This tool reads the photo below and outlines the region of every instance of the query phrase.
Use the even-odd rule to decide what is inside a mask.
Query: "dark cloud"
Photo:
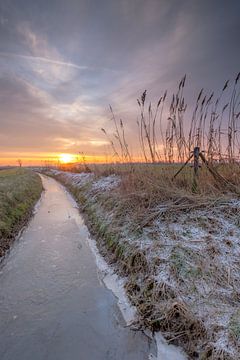
[[[220,88],[226,79],[234,76],[239,70],[240,50],[238,46],[240,2],[236,0],[181,0],[121,0],[117,1],[71,0],[34,1],[30,0],[1,0],[0,5],[0,124],[1,148],[10,153],[18,148],[31,152],[32,147],[48,151],[76,151],[82,145],[86,151],[102,151],[102,147],[95,140],[104,141],[99,130],[102,126],[110,128],[111,124],[107,118],[107,107],[110,102],[118,114],[124,117],[130,136],[135,134],[136,108],[136,99],[144,89],[148,89],[153,99],[157,99],[165,89],[172,91],[183,74],[188,73],[188,82],[187,93],[190,104],[198,90],[203,86],[210,91]],[[5,139],[12,138],[11,143]]]

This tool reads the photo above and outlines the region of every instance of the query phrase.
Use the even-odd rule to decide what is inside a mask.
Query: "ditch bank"
[[[144,215],[140,213],[135,198],[144,203],[143,194],[137,196],[135,191],[130,192],[126,185],[126,178],[115,175],[97,177],[91,173],[76,174],[51,170],[44,173],[52,176],[66,186],[75,197],[85,217],[88,227],[96,239],[99,250],[109,263],[114,264],[117,272],[126,279],[125,289],[131,302],[138,309],[138,317],[132,326],[138,329],[148,328],[153,332],[161,331],[168,343],[183,347],[190,359],[235,360],[239,358],[240,346],[240,314],[239,310],[240,292],[240,201],[236,199],[222,198],[210,203],[202,202],[186,206],[186,202],[183,198],[174,208],[172,200],[153,207],[146,207]],[[182,202],[185,206],[178,206]]]
[[[19,233],[19,232],[28,222],[32,215],[35,204],[39,199],[43,188],[41,180],[38,174],[28,170],[20,168],[15,169],[1,170],[0,175],[0,258],[3,257],[10,248],[12,243]]]

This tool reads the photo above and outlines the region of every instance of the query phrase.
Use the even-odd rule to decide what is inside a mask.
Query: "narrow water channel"
[[[0,360],[126,360],[141,360],[149,358],[149,341],[143,334],[134,332],[126,327],[113,293],[105,287],[99,279],[94,256],[89,247],[87,239],[89,235],[75,204],[59,183],[52,179],[45,177],[41,177],[45,190],[36,212],[28,227],[23,233],[20,239],[16,241],[10,253],[2,262],[0,268]]]

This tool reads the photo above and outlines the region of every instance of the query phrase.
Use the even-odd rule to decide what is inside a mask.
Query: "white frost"
[[[103,177],[102,177],[94,182],[92,186],[92,190],[102,191],[106,191],[111,190],[115,188],[119,185],[120,181],[120,177],[116,175],[109,175],[111,176]]]
[[[155,334],[155,338],[157,346],[157,356],[150,354],[149,359],[150,360],[186,360],[187,358],[180,350],[179,348],[173,345],[168,345],[166,341],[163,337],[160,332],[159,332]]]
[[[127,325],[131,324],[134,320],[136,315],[136,308],[130,304],[128,299],[124,288],[125,280],[124,278],[120,278],[106,262],[99,252],[95,241],[88,236],[88,243],[95,257],[97,266],[98,266],[100,278],[103,282],[107,288],[111,290],[118,300],[118,305],[122,314]],[[159,331],[154,337],[157,347],[157,355],[149,354],[149,360],[186,360],[187,358],[179,348],[173,345],[168,345],[163,337]]]

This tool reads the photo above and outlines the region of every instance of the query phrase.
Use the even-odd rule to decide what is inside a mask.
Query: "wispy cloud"
[[[4,52],[0,52],[0,56],[6,57],[10,57],[23,59],[36,62],[40,62],[50,64],[61,66],[68,67],[80,70],[85,70],[90,68],[87,66],[83,66],[75,64],[70,62],[66,62],[48,58],[37,56],[26,55],[13,53]]]
[[[103,152],[105,144],[104,136],[99,129],[104,126],[111,133],[112,126],[107,109],[109,103],[113,106],[116,116],[123,119],[126,128],[126,132],[137,151],[136,123],[137,111],[136,98],[146,89],[153,102],[159,98],[166,88],[171,92],[183,74],[187,73],[186,99],[189,103],[201,87],[212,90],[220,88],[223,82],[239,70],[240,49],[238,45],[240,1],[234,0],[226,6],[218,0],[207,1],[173,0],[146,0],[132,1],[126,0],[114,1],[102,0],[101,9],[97,9],[98,0],[73,0],[52,2],[48,0],[37,1],[23,0],[10,0],[0,5],[0,155],[5,151],[42,151],[68,151]]]
[[[54,44],[51,43],[44,31],[40,32],[33,29],[33,24],[27,21],[17,23],[16,30],[24,51],[15,52],[3,51],[0,55],[18,59],[20,59],[25,62],[26,73],[31,71],[34,77],[35,75],[36,81],[41,81],[44,87],[44,83],[53,87],[57,86],[63,82],[71,81],[79,71],[87,70],[88,66],[82,66],[71,61],[66,61],[64,57],[59,51]]]

